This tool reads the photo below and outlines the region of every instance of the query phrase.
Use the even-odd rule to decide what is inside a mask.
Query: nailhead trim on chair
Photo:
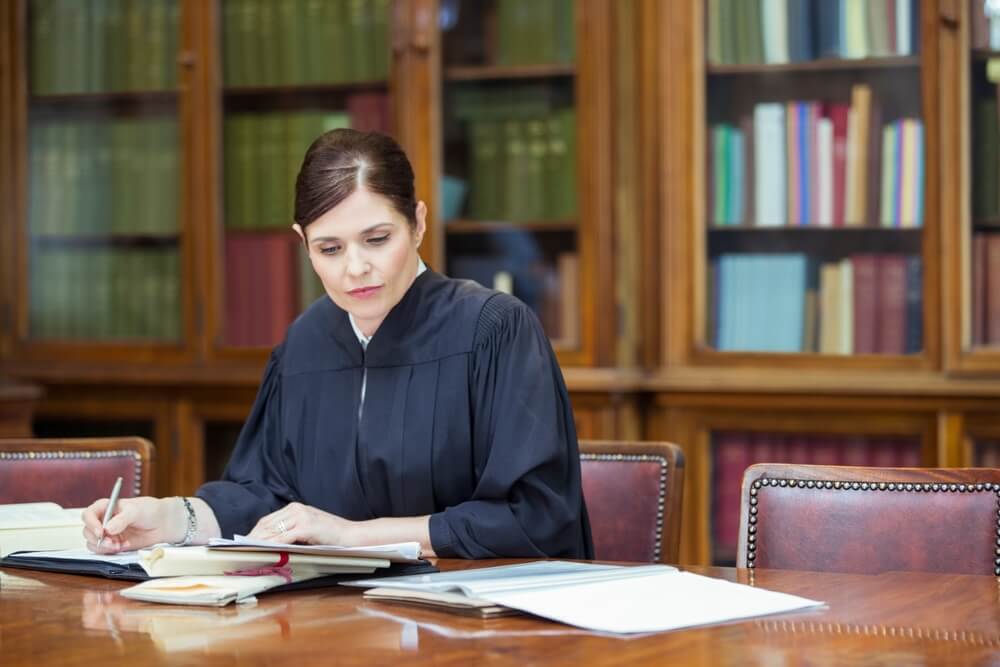
[[[581,454],[581,460],[589,460],[619,462],[654,462],[660,464],[660,472],[657,508],[655,543],[653,561],[659,561],[661,554],[664,513],[665,507],[666,481],[668,469],[668,463],[665,457],[646,454]]]
[[[996,536],[994,558],[994,574],[1000,578],[1000,483],[953,483],[869,482],[847,481],[778,479],[762,478],[753,482],[750,491],[750,505],[748,523],[746,567],[752,570],[755,566],[758,490],[763,486],[810,488],[818,488],[853,491],[934,492],[989,492],[995,494],[997,501],[997,521],[995,525]]]
[[[141,493],[142,471],[142,459],[140,454],[131,450],[110,450],[106,451],[86,451],[82,452],[72,451],[0,452],[0,461],[7,460],[71,459],[92,459],[130,457],[134,460],[135,470],[133,489],[133,496],[137,496]]]

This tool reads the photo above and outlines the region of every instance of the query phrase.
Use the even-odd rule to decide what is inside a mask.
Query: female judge
[[[406,541],[419,541],[425,555],[444,557],[593,557],[590,531],[582,494],[578,448],[569,397],[551,347],[534,314],[519,300],[468,281],[450,279],[425,267],[417,253],[426,225],[426,205],[415,200],[412,167],[399,145],[385,135],[335,129],[319,137],[308,150],[297,178],[294,224],[328,296],[315,301],[289,328],[284,342],[273,350],[259,393],[221,481],[207,482],[191,497],[122,499],[104,530],[101,522],[108,500],[98,500],[83,513],[89,548],[103,552],[130,550],[161,542],[195,544],[236,534],[287,543],[316,543],[355,546]]]

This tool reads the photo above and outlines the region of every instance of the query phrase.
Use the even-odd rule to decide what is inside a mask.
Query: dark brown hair
[[[386,197],[397,211],[405,217],[412,228],[416,226],[416,203],[414,191],[414,174],[409,161],[403,150],[391,137],[375,132],[361,132],[349,129],[335,129],[320,135],[307,150],[296,181],[294,220],[303,228],[336,206],[362,186],[370,192]]]

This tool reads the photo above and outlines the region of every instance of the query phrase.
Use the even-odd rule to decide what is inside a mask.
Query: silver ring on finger
[[[278,524],[278,529],[280,533],[285,533],[288,529],[284,521],[284,519],[279,519]]]

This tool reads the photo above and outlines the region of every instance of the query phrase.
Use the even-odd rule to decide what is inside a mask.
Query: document
[[[272,568],[285,568],[293,572],[307,571],[314,575],[357,573],[373,573],[376,569],[389,567],[390,563],[387,559],[337,556],[316,553],[306,554],[255,550],[251,551],[218,550],[200,546],[175,547],[161,546],[153,549],[140,551],[140,564],[150,577],[160,577],[190,575],[220,575]]]
[[[822,607],[822,602],[697,575],[658,565],[623,567],[546,561],[521,565],[389,579],[379,578],[349,582],[344,585],[363,585],[437,593],[453,592],[589,630],[622,634],[657,632]]]
[[[218,538],[211,539],[208,546],[213,549],[223,549],[257,551],[282,551],[290,553],[367,558],[380,558],[395,562],[415,563],[420,561],[421,555],[419,542],[398,543],[360,547],[348,547],[332,545],[318,545],[284,544],[275,542],[256,540],[240,535],[235,535],[233,540]]]
[[[290,577],[275,575],[249,576],[181,576],[147,581],[120,591],[121,596],[131,599],[156,603],[213,606],[224,606],[232,602],[243,603],[255,602],[257,594],[284,584],[316,577],[318,573],[301,573]]]
[[[86,544],[83,535],[82,508],[66,509],[55,503],[45,502],[41,503],[25,503],[0,505],[0,559],[16,551],[30,550],[83,548]]]

